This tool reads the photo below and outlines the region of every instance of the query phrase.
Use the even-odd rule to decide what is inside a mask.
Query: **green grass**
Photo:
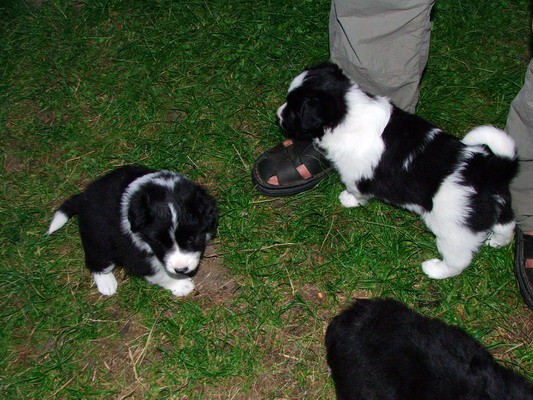
[[[281,199],[264,198],[253,189],[249,171],[256,157],[281,139],[274,112],[283,101],[290,80],[305,67],[328,58],[327,24],[330,0],[247,2],[242,0],[184,1],[94,1],[83,3],[50,0],[37,7],[21,0],[0,5],[1,38],[0,97],[1,150],[0,257],[0,398],[171,398],[186,399],[265,398],[333,398],[333,389],[327,373],[322,342],[328,320],[356,297],[385,296],[397,298],[424,313],[463,327],[486,345],[501,362],[532,377],[531,314],[521,301],[512,272],[512,248],[482,248],[470,268],[457,278],[441,281],[427,280],[420,268],[421,261],[438,255],[433,237],[415,215],[375,201],[360,209],[342,209],[336,197],[343,188],[334,174],[309,193]],[[204,184],[218,199],[222,217],[212,253],[201,266],[206,282],[196,296],[180,299],[139,279],[120,277],[117,296],[101,298],[86,271],[75,221],[50,238],[44,234],[57,205],[95,178],[117,166],[132,162],[179,171]],[[529,58],[529,14],[527,1],[439,0],[435,7],[430,59],[422,84],[418,113],[460,137],[474,125],[490,123],[503,128],[510,102],[521,86]],[[228,285],[213,289],[212,273]]]

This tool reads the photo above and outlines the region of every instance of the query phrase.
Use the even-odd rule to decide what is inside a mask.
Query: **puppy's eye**
[[[199,236],[193,236],[187,239],[187,242],[186,242],[188,246],[194,246],[192,247],[202,246],[203,240],[201,235],[197,235]]]
[[[157,242],[166,246],[171,246],[172,242],[172,236],[169,235],[168,232],[163,232],[165,231],[157,233],[153,238],[153,241]]]
[[[190,236],[186,236],[181,234],[176,234],[176,241],[185,245],[189,245],[193,243],[194,241],[194,237]]]

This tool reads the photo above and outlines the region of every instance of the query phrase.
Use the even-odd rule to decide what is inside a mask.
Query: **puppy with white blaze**
[[[442,259],[430,259],[422,263],[423,270],[430,278],[443,279],[460,274],[471,262],[473,256],[483,242],[496,248],[512,242],[515,224],[511,207],[510,182],[517,173],[518,163],[514,142],[505,132],[491,126],[477,127],[460,140],[420,117],[401,110],[384,97],[370,95],[364,92],[333,63],[326,63],[306,70],[295,78],[290,85],[286,103],[279,108],[277,113],[281,127],[288,137],[313,141],[333,164],[346,188],[339,197],[344,207],[362,206],[372,197],[418,213],[435,236]]]
[[[417,313],[399,302],[391,299],[358,300],[333,319],[327,328],[325,342],[327,353],[327,361],[334,383],[338,400],[529,400],[533,400],[533,384],[524,377],[497,363],[489,352],[463,330]]]
[[[48,235],[62,227],[72,216],[77,215],[86,264],[92,274],[100,294],[109,296],[115,294],[118,286],[113,270],[117,266],[122,266],[130,275],[143,277],[150,283],[159,285],[177,296],[185,296],[194,289],[194,283],[188,275],[196,269],[207,243],[214,235],[217,225],[218,213],[215,199],[201,187],[180,174],[164,170],[156,171],[139,166],[130,165],[115,170],[91,183],[85,190],[64,202],[55,214],[48,231]]]

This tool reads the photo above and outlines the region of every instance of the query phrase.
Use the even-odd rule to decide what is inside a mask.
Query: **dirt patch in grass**
[[[531,343],[533,343],[533,315],[524,304],[523,307],[524,309],[523,313],[516,315],[511,315],[507,317],[507,323],[498,325],[495,330],[492,339],[493,342],[507,343],[508,345],[495,347],[491,349],[491,352],[495,358],[504,362],[510,362],[514,357],[512,352],[520,348],[530,348],[526,352],[531,354]]]
[[[222,264],[222,258],[220,255],[220,249],[219,245],[211,245],[207,247],[197,273],[193,278],[196,285],[196,297],[201,300],[204,305],[213,304],[221,304],[229,302],[233,299],[233,295],[239,286],[235,279]]]
[[[92,371],[91,381],[84,384],[93,384],[97,381],[97,386],[103,389],[107,387],[111,390],[115,390],[119,381],[121,389],[116,398],[124,398],[133,394],[140,396],[148,389],[142,379],[142,369],[160,355],[152,343],[151,329],[139,322],[135,316],[127,316],[117,307],[116,319],[112,322],[116,324],[117,333],[110,337],[102,337],[95,340],[91,343],[91,349],[84,361],[85,365]]]
[[[273,350],[267,351],[265,357],[262,361],[262,372],[252,386],[251,397],[258,398],[292,399],[305,398],[331,398],[332,394],[328,392],[328,374],[325,351],[323,341],[326,328],[331,316],[331,302],[320,289],[311,285],[304,285],[296,289],[296,296],[304,300],[303,304],[291,307],[283,317],[283,322],[279,330],[269,333],[270,338],[265,338],[265,347]]]
[[[22,159],[21,160],[18,156],[11,154],[6,154],[4,164],[4,171],[8,173],[15,173],[20,171],[24,169],[25,165]]]

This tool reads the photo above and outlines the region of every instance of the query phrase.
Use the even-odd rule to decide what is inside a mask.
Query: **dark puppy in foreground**
[[[512,371],[498,364],[487,350],[461,329],[447,325],[439,320],[427,318],[411,310],[395,300],[376,299],[372,300],[360,300],[332,320],[327,330],[326,339],[327,358],[339,400],[496,400],[522,400],[533,399],[533,384]]]
[[[114,266],[122,266],[131,275],[144,277],[147,281],[169,290],[176,296],[185,296],[195,288],[191,278],[185,275],[196,269],[208,241],[214,235],[217,223],[217,208],[215,199],[201,187],[180,174],[164,170],[156,171],[139,166],[126,166],[115,170],[91,183],[85,191],[68,199],[55,214],[48,232],[50,234],[60,228],[74,215],[78,215],[80,233],[87,266],[91,272],[100,293],[107,296],[115,294],[118,285],[113,273]]]

